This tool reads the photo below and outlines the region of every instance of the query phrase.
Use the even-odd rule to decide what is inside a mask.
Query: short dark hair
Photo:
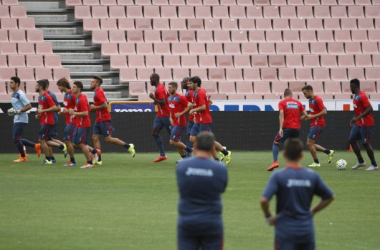
[[[305,90],[309,91],[313,91],[313,87],[311,85],[307,85],[303,87],[302,90],[302,91]]]
[[[355,86],[360,87],[360,81],[356,78],[351,80],[350,79],[350,84],[357,85]]]
[[[197,76],[193,76],[195,77],[191,77],[189,81],[193,82],[193,83],[197,84],[198,87],[201,87],[201,79]]]
[[[38,80],[37,83],[40,87],[42,87],[43,90],[46,90],[48,86],[48,82],[47,82],[44,80]]]
[[[94,76],[93,79],[97,80],[100,85],[103,83],[103,78],[100,76]]]
[[[174,82],[170,82],[169,85],[174,86],[172,87],[178,88],[178,83],[173,81]]]
[[[57,86],[62,86],[68,89],[71,89],[69,81],[65,78],[62,78],[57,81]]]
[[[15,76],[13,77],[10,78],[10,79],[20,86],[21,81],[19,77]]]
[[[182,89],[183,89],[187,90],[188,88],[187,84],[190,78],[191,77],[186,77],[181,81]]]
[[[76,85],[76,87],[80,89],[82,93],[83,89],[83,83],[79,81],[74,81],[74,83],[72,84]]]
[[[160,80],[160,76],[156,73],[154,73],[149,77],[158,81]]]
[[[213,133],[205,131],[203,131],[198,134],[196,138],[196,144],[198,149],[200,150],[207,151],[211,151],[213,148],[215,139]]]
[[[292,95],[292,91],[288,88],[286,90],[285,88],[284,95],[285,96],[291,96]]]
[[[286,140],[284,145],[284,149],[286,156],[287,159],[292,161],[296,161],[300,159],[302,154],[303,148],[303,144],[301,140],[297,138],[291,138]]]

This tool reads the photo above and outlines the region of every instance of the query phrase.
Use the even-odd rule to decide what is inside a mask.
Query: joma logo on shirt
[[[201,176],[212,177],[213,175],[213,171],[211,170],[196,168],[188,168],[186,172],[186,175],[190,176],[191,175]]]
[[[297,187],[310,187],[311,185],[310,181],[308,180],[304,180],[292,179],[288,179],[287,187],[289,187],[289,188],[294,186]]]
[[[170,102],[169,107],[174,109],[175,107],[175,106],[172,102],[171,104]]]

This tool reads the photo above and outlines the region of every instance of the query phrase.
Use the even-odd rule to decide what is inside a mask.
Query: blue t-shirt
[[[334,195],[332,192],[319,175],[310,169],[300,168],[286,168],[282,170],[275,172],[271,177],[262,196],[270,200],[274,194],[277,200],[276,209],[277,216],[276,225],[276,237],[282,240],[296,242],[296,243],[309,242],[314,240],[314,232],[313,217],[310,208],[314,194],[320,197],[324,200],[330,198]]]
[[[47,93],[51,96],[56,106],[60,105],[59,104],[59,103],[56,96],[53,92],[49,91]],[[54,118],[54,122],[56,125],[59,121],[59,119],[58,112],[54,111],[56,112],[53,112]]]
[[[194,157],[196,158],[187,159],[179,163],[177,167],[177,183],[180,195],[180,198],[178,206],[179,214],[179,223],[184,222],[191,222],[195,223],[216,220],[221,222],[222,207],[221,194],[225,191],[227,184],[227,168],[225,164],[208,159]]]
[[[30,103],[25,94],[22,90],[19,89],[17,92],[13,93],[12,94],[12,98],[11,103],[12,101],[12,107],[16,110],[21,110],[22,108]],[[24,113],[18,114],[14,116],[14,123],[28,123],[28,115],[25,111]]]

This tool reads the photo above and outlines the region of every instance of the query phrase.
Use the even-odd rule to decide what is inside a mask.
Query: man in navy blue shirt
[[[201,248],[204,250],[218,250],[223,249],[223,228],[221,195],[225,191],[227,184],[227,169],[225,164],[210,159],[213,150],[214,140],[213,134],[208,132],[202,132],[197,135],[194,147],[194,158],[184,160],[177,165],[177,181],[180,197],[178,207],[179,212],[178,227],[178,250],[197,250]]]
[[[333,201],[334,197],[333,193],[318,174],[311,170],[304,168],[298,163],[303,156],[303,144],[299,139],[293,138],[286,141],[284,149],[284,156],[287,162],[285,169],[276,172],[271,176],[266,188],[261,198],[261,206],[265,216],[269,225],[275,226],[275,250],[315,250],[315,242],[313,216],[327,206]],[[269,210],[269,203],[274,194],[276,197],[276,215],[273,217]],[[310,210],[312,199],[314,195],[321,197],[320,203]]]

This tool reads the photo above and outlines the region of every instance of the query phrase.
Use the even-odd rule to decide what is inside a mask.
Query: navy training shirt
[[[49,91],[47,93],[51,96],[56,106],[60,105],[59,104],[58,100],[56,96],[53,92]],[[59,120],[58,113],[59,112],[55,111],[53,113],[54,119],[54,123],[57,124]]]
[[[324,200],[331,198],[333,194],[332,192],[319,175],[310,169],[300,168],[292,168],[286,167],[285,169],[273,173],[262,196],[270,200],[274,194],[277,200],[276,207],[277,218],[276,223],[276,237],[282,240],[300,243],[314,241],[314,233],[313,216],[310,208],[314,194],[320,197]]]
[[[185,160],[177,164],[177,183],[180,195],[180,198],[178,206],[180,219],[185,220],[201,221],[214,219],[221,220],[222,208],[221,194],[225,191],[227,184],[227,168],[225,164],[210,159],[193,157],[193,158]]]

